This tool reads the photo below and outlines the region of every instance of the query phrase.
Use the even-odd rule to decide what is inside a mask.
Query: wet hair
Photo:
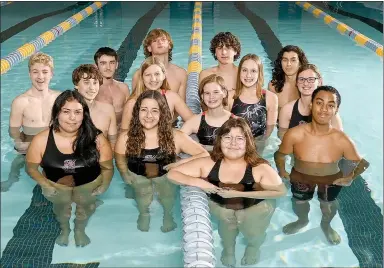
[[[337,108],[339,108],[341,103],[341,96],[337,89],[331,86],[329,86],[323,85],[325,86],[320,86],[316,89],[314,91],[312,95],[312,97],[311,102],[313,103],[315,99],[317,94],[321,91],[324,91],[329,92],[336,95],[336,98]]]
[[[33,65],[37,63],[40,63],[50,67],[51,71],[53,71],[54,67],[53,59],[50,55],[40,52],[38,52],[34,54],[29,58],[28,67],[29,71],[31,71],[32,64]]]
[[[141,150],[145,148],[145,134],[141,123],[139,118],[139,114],[142,102],[146,99],[153,99],[158,103],[160,115],[158,125],[158,132],[159,150],[159,154],[165,157],[172,155],[173,156],[175,155],[176,147],[175,147],[173,131],[172,124],[171,122],[172,118],[171,114],[167,105],[165,97],[158,92],[159,91],[149,90],[141,94],[137,100],[133,108],[132,115],[132,119],[130,122],[129,130],[127,134],[128,138],[126,145],[126,153],[127,157],[132,156],[141,156]]]
[[[297,82],[300,72],[301,73],[307,70],[311,70],[316,73],[317,77],[320,79],[322,79],[322,77],[319,70],[316,65],[308,63],[309,64],[301,65],[299,68],[297,73],[296,82]]]
[[[87,75],[86,78],[87,79],[96,79],[98,80],[100,85],[102,85],[103,81],[103,78],[101,74],[96,66],[92,64],[82,64],[75,69],[72,74],[72,81],[75,86],[77,86],[81,79],[84,78],[85,73]]]
[[[216,48],[218,47],[222,47],[224,46],[233,48],[236,53],[234,57],[234,61],[235,61],[240,57],[241,49],[241,45],[237,37],[230,32],[220,32],[214,36],[210,43],[210,51],[212,54],[215,60],[217,60],[217,58],[215,54],[216,52]]]
[[[294,52],[298,55],[299,63],[300,61],[300,66],[309,64],[306,56],[303,50],[300,48],[296,46],[292,45],[288,45],[283,48],[282,48],[278,54],[277,58],[274,62],[274,67],[272,71],[272,78],[271,82],[274,87],[276,92],[279,93],[281,92],[285,82],[285,74],[283,70],[281,61],[282,61],[283,54],[286,52]]]
[[[245,162],[253,167],[264,163],[269,164],[266,160],[262,158],[257,154],[256,147],[248,121],[244,118],[238,117],[233,118],[231,117],[218,129],[217,134],[216,140],[215,140],[213,149],[211,153],[211,159],[215,162],[223,159],[224,155],[221,148],[221,141],[222,137],[230,132],[232,128],[240,128],[244,134],[246,141],[246,151],[244,157]]]
[[[116,62],[118,62],[118,57],[117,52],[113,49],[109,47],[102,47],[97,50],[97,51],[94,55],[94,60],[96,65],[98,65],[98,60],[104,55],[110,56],[115,58]]]
[[[148,33],[146,37],[143,41],[143,48],[145,57],[147,58],[151,56],[152,56],[152,52],[149,52],[148,50],[148,46],[149,46],[158,38],[162,36],[165,36],[169,43],[168,60],[169,62],[172,61],[172,57],[173,41],[169,33],[166,31],[160,28],[155,28],[157,29],[154,29],[149,32]]]
[[[76,156],[81,157],[84,162],[88,166],[92,165],[98,162],[99,158],[99,153],[97,149],[96,140],[98,135],[102,133],[93,123],[91,118],[90,113],[88,106],[83,97],[78,91],[72,90],[65,90],[57,97],[53,105],[50,125],[55,132],[60,132],[60,126],[58,118],[62,108],[66,102],[76,101],[82,105],[83,111],[83,120],[81,125],[77,132],[77,136],[74,142],[72,148]]]
[[[203,79],[200,84],[198,90],[200,99],[200,103],[203,111],[207,111],[208,109],[207,105],[205,104],[203,99],[204,89],[205,86],[210,83],[214,83],[218,84],[221,89],[225,94],[226,96],[223,98],[222,103],[223,106],[227,106],[228,104],[228,91],[225,85],[225,82],[223,78],[222,77],[215,74],[211,74]]]
[[[242,66],[246,60],[252,60],[256,62],[258,69],[258,76],[256,84],[256,96],[257,96],[259,100],[263,98],[262,92],[262,88],[264,83],[264,75],[263,66],[262,62],[258,56],[254,54],[246,54],[241,60],[238,67],[237,78],[235,92],[233,99],[235,99],[239,98],[242,92],[242,89],[243,85],[240,78]]]
[[[129,99],[133,99],[136,98],[146,90],[144,83],[143,77],[144,71],[152,65],[156,65],[160,67],[165,76],[166,72],[164,64],[157,58],[153,56],[151,56],[144,60],[139,70],[139,79],[137,83],[135,88],[133,90],[131,95]],[[160,88],[166,90],[170,90],[170,86],[169,85],[166,76]]]

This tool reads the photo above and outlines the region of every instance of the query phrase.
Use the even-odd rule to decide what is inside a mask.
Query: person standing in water
[[[291,45],[287,45],[279,51],[277,58],[274,62],[274,67],[272,71],[272,79],[269,84],[268,87],[270,91],[277,94],[278,98],[278,113],[285,104],[296,99],[300,98],[298,90],[296,86],[296,79],[298,70],[300,66],[308,64],[308,61],[306,56],[302,49],[296,46]]]
[[[171,121],[172,117],[165,97],[159,92],[155,90],[147,90],[141,94],[135,102],[130,123],[129,130],[120,134],[115,147],[115,153],[116,165],[125,183],[133,188],[135,198],[139,212],[137,223],[138,229],[142,231],[148,231],[150,223],[150,215],[149,208],[154,196],[153,187],[158,194],[158,199],[164,210],[163,225],[160,231],[169,232],[176,228],[176,224],[173,219],[172,211],[176,198],[176,187],[167,180],[165,176],[168,170],[176,167],[179,165],[197,158],[209,155],[204,148],[181,131],[172,128]],[[186,158],[176,162],[176,156],[182,152],[191,155],[191,158]]]
[[[181,131],[187,134],[187,135],[196,134],[199,141],[207,151],[212,151],[213,146],[216,136],[217,131],[233,114],[223,108],[228,105],[228,92],[225,86],[224,80],[222,77],[215,74],[211,74],[202,80],[199,86],[199,91],[200,101],[203,112],[194,116],[182,125]]]
[[[148,90],[152,90],[160,92],[165,98],[167,106],[170,111],[173,119],[175,111],[180,115],[184,122],[191,118],[193,114],[186,104],[178,94],[170,90],[170,88],[166,76],[166,70],[164,65],[158,58],[154,57],[148,57],[142,64],[140,70],[140,76],[138,81],[128,101],[124,106],[122,123],[121,127],[123,132],[124,131],[128,130],[130,122],[132,118],[132,114],[133,108],[138,97],[144,92]]]
[[[237,77],[237,83],[236,90],[229,93],[229,102],[228,109],[235,115],[247,119],[251,126],[252,134],[255,139],[258,154],[262,155],[267,141],[271,134],[276,124],[278,113],[277,108],[278,100],[276,94],[262,89],[264,82],[263,64],[258,56],[254,54],[246,54],[241,60],[239,66]]]
[[[266,231],[268,227],[276,206],[275,199],[286,194],[286,189],[277,173],[266,160],[258,157],[252,133],[247,121],[242,118],[230,118],[219,128],[213,150],[210,156],[199,158],[179,166],[169,171],[168,176],[169,180],[176,184],[186,185],[198,187],[210,194],[209,208],[212,214],[218,218],[218,229],[223,245],[221,261],[224,265],[233,267],[236,265],[235,252],[236,238],[240,230],[248,242],[240,264],[245,265],[255,264],[260,258],[260,248],[266,237]]]
[[[337,232],[329,225],[336,214],[338,209],[338,204],[337,197],[344,186],[349,186],[357,176],[364,172],[368,168],[369,163],[359,155],[355,146],[351,139],[343,132],[333,127],[331,123],[340,106],[341,100],[339,92],[334,88],[330,86],[320,86],[313,92],[312,96],[311,111],[312,121],[307,124],[303,124],[290,129],[286,132],[278,150],[274,156],[277,168],[281,177],[290,180],[291,184],[292,198],[292,205],[294,213],[298,216],[298,220],[284,226],[283,231],[286,234],[292,234],[297,232],[309,223],[308,215],[310,208],[309,202],[313,197],[317,185],[318,187],[318,196],[322,213],[322,217],[320,225],[328,241],[332,244],[339,244],[341,239]],[[339,168],[338,163],[343,157],[346,159],[355,163],[355,167],[349,174],[345,175]],[[289,175],[285,168],[285,155],[294,154],[294,167]]]
[[[99,92],[96,97],[96,101],[104,102],[110,104],[114,107],[118,131],[119,131],[121,123],[122,117],[123,108],[128,99],[130,95],[129,87],[124,83],[118,81],[114,79],[114,75],[118,67],[118,57],[117,53],[114,49],[107,47],[102,47],[97,50],[94,56],[94,60],[96,65],[100,72],[103,78],[103,82],[100,88]]]
[[[117,132],[116,117],[114,107],[110,104],[97,101],[95,99],[99,92],[99,89],[103,82],[103,78],[97,68],[97,67],[91,64],[82,64],[73,71],[72,76],[72,81],[76,90],[83,96],[89,108],[92,121],[97,128],[102,131],[104,135],[109,141],[113,150],[117,137]]]
[[[18,154],[13,161],[11,165],[11,170],[8,176],[8,180],[1,182],[1,192],[8,191],[12,184],[19,180],[20,170],[25,166],[25,155],[29,145],[34,136],[48,127],[51,116],[51,112],[54,101],[61,92],[48,88],[53,75],[54,65],[52,57],[42,52],[38,52],[30,57],[28,64],[29,75],[32,85],[30,89],[15,98],[12,103],[9,121],[9,135],[14,141],[14,148]]]
[[[57,97],[53,106],[50,127],[34,137],[28,149],[26,157],[26,171],[41,187],[44,196],[53,203],[53,211],[60,226],[61,232],[56,240],[56,245],[67,246],[69,242],[70,226],[69,221],[71,217],[72,203],[76,202],[76,214],[74,232],[75,244],[82,247],[90,244],[90,239],[84,231],[89,219],[96,209],[96,196],[105,192],[109,187],[113,174],[112,150],[107,140],[100,130],[96,128],[92,122],[88,106],[84,99],[76,90],[66,90]],[[42,174],[39,170],[40,165],[43,170]]]

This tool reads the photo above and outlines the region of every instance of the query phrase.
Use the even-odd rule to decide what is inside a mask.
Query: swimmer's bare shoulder
[[[111,113],[115,113],[115,111],[113,105],[111,105],[111,104],[98,101],[94,101],[97,103],[98,109],[105,113],[106,114],[110,115]]]
[[[277,93],[274,86],[273,85],[271,80],[268,85],[268,90],[276,94]]]
[[[34,136],[29,147],[27,154],[27,160],[28,158],[28,154],[30,154],[30,150],[33,154],[39,153],[42,157],[45,151],[45,150],[47,143],[50,129],[49,128],[40,132]]]
[[[302,141],[308,131],[309,134],[309,131],[308,124],[303,124],[292,128],[288,129],[284,136],[283,141],[287,141],[288,140],[291,142],[297,142]]]
[[[209,67],[209,68],[202,70],[199,75],[199,83],[206,77],[217,72],[217,67]]]

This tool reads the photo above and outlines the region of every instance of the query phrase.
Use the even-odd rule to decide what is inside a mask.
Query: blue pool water
[[[321,213],[317,199],[311,200],[310,223],[300,232],[291,236],[284,235],[281,230],[282,226],[296,219],[291,209],[290,194],[278,200],[278,206],[267,231],[267,238],[261,249],[261,261],[254,267],[380,267],[382,260],[382,225],[376,221],[382,222],[383,176],[383,125],[382,104],[383,62],[375,53],[359,46],[292,2],[246,2],[244,8],[266,22],[282,46],[290,44],[298,45],[305,51],[310,62],[318,65],[326,84],[336,87],[343,97],[340,111],[345,131],[354,141],[359,151],[372,165],[349,189],[344,189],[340,197],[341,209],[331,224],[343,239],[338,246],[329,246],[319,227]],[[53,246],[51,233],[57,232],[57,226],[49,220],[48,209],[43,210],[37,206],[41,196],[32,179],[22,169],[20,179],[9,191],[1,193],[1,254],[4,267],[40,260],[39,264],[29,267],[47,267],[51,264],[66,263],[94,263],[95,267],[182,267],[181,221],[179,201],[175,204],[174,213],[178,227],[175,231],[163,234],[160,230],[162,219],[162,208],[156,200],[151,204],[151,226],[148,234],[138,231],[136,225],[138,212],[134,200],[124,198],[124,185],[116,169],[111,187],[101,198],[104,202],[93,215],[86,230],[92,241],[86,248],[76,248],[72,237],[69,247]],[[171,34],[174,42],[173,62],[187,69],[192,19],[193,2],[172,2],[159,9],[153,18],[140,19],[152,9],[157,7],[155,2],[110,2],[105,6],[41,50],[53,56],[55,67],[51,88],[61,90],[72,88],[71,75],[74,68],[83,63],[93,63],[93,56],[98,47],[109,46],[117,50],[125,62],[120,62],[123,80],[131,87],[132,75],[144,59],[141,36],[156,27],[163,28]],[[210,39],[219,31],[230,31],[238,36],[242,45],[242,55],[254,53],[260,56],[265,68],[265,88],[271,77],[271,60],[266,49],[269,41],[260,38],[250,22],[231,2],[204,2],[202,11],[203,47],[203,69],[216,64],[209,50]],[[13,99],[30,87],[26,59],[1,77],[1,180],[6,181],[15,153],[8,132],[10,105]],[[29,2],[27,8],[21,3],[14,3],[1,8],[1,32],[29,17],[68,7],[76,2],[58,2],[47,4]],[[86,7],[82,6],[42,20],[3,42],[1,48],[1,58]],[[382,44],[382,34],[359,21],[325,10],[324,11]],[[44,239],[43,245],[35,258],[30,253],[36,245],[16,240],[14,232],[27,227],[29,236]],[[217,221],[213,219],[217,267],[222,267],[220,257],[222,248],[217,230]],[[236,256],[238,267],[245,247],[244,238],[239,234],[236,250]],[[267,158],[272,163],[272,155],[279,143],[275,132],[266,152]],[[125,50],[119,49],[125,41],[129,41]],[[42,255],[49,256],[43,262]],[[39,230],[37,224],[43,225]]]

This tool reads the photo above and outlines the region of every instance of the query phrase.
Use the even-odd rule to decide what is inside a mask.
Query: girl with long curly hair
[[[171,91],[166,76],[166,70],[164,64],[157,58],[153,56],[149,57],[142,63],[139,74],[140,74],[139,79],[130,97],[124,107],[121,128],[122,132],[128,129],[131,121],[133,108],[140,94],[148,90],[152,90],[160,92],[166,99],[166,104],[171,114],[171,120],[176,119],[176,113],[181,116],[184,122],[191,118],[193,114],[181,97],[175,92]]]
[[[263,65],[259,57],[254,54],[246,54],[241,60],[238,69],[236,90],[229,93],[229,102],[228,109],[235,115],[247,119],[251,126],[252,134],[256,141],[257,150],[260,155],[262,155],[266,141],[271,134],[276,124],[278,114],[277,107],[278,102],[276,94],[273,93],[267,90],[262,89],[264,81]]]
[[[163,206],[164,212],[163,225],[160,229],[164,232],[172,231],[176,226],[172,214],[172,209],[175,201],[176,189],[173,184],[169,183],[165,176],[168,170],[191,160],[209,155],[207,151],[199,144],[182,132],[172,128],[171,121],[171,114],[167,106],[166,99],[158,91],[152,90],[148,90],[141,94],[135,103],[128,132],[121,133],[118,138],[115,148],[115,154],[116,164],[119,171],[124,182],[133,187],[139,212],[137,224],[138,229],[142,231],[148,231],[150,220],[149,207],[153,199],[153,185],[158,193],[159,202]],[[176,155],[182,152],[191,155],[191,157],[176,162]]]
[[[222,239],[223,249],[221,260],[224,265],[236,266],[235,253],[235,246],[237,234],[241,231],[248,242],[241,265],[248,265],[256,263],[259,256],[259,248],[265,239],[266,231],[276,206],[275,199],[286,194],[286,189],[276,171],[270,166],[268,162],[258,156],[250,128],[246,120],[242,118],[230,118],[219,128],[213,150],[209,157],[199,158],[172,169],[168,174],[168,179],[177,184],[199,187],[211,195],[209,203],[211,213],[218,218],[218,231]]]
[[[210,151],[212,150],[218,128],[230,118],[233,114],[223,108],[228,104],[228,91],[225,85],[224,80],[222,77],[215,74],[211,74],[202,80],[199,86],[199,91],[200,101],[203,112],[195,115],[193,117],[183,124],[181,130],[188,135],[195,134],[200,142],[206,150]]]
[[[113,174],[112,150],[108,141],[100,130],[95,127],[92,121],[88,105],[80,93],[70,90],[66,90],[57,97],[53,106],[52,111],[50,128],[41,132],[33,138],[26,155],[27,173],[41,186],[43,195],[53,203],[53,211],[62,231],[56,240],[56,244],[67,247],[69,240],[70,226],[69,221],[72,209],[71,204],[76,202],[76,215],[74,229],[75,244],[82,247],[90,244],[90,239],[85,233],[85,228],[90,217],[96,209],[96,196],[105,192],[109,187]],[[42,174],[38,169],[39,165],[43,170]]]
[[[291,45],[287,45],[279,51],[277,58],[274,62],[274,67],[272,71],[272,79],[268,86],[269,90],[277,94],[278,98],[278,103],[279,111],[287,103],[291,101],[299,98],[299,92],[296,86],[296,79],[298,70],[300,66],[308,64],[307,58],[303,50],[297,46]]]

